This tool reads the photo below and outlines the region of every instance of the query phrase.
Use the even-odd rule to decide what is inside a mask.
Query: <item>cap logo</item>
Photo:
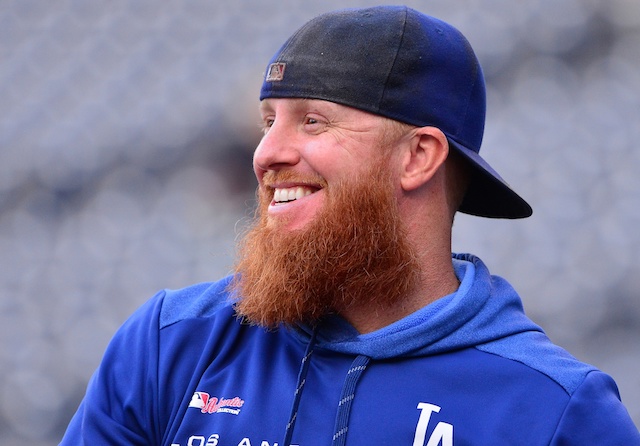
[[[273,63],[269,65],[267,72],[266,78],[266,82],[282,81],[284,76],[284,72],[287,64],[280,62],[276,63]]]

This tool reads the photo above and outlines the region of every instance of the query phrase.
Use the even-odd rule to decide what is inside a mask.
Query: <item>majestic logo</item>
[[[266,82],[282,81],[284,77],[284,72],[286,67],[285,63],[280,62],[278,63],[273,63],[269,65],[266,76]]]
[[[230,398],[232,399],[212,397],[207,392],[198,392],[196,391],[193,396],[188,407],[200,409],[202,413],[206,413],[210,414],[215,413],[228,413],[238,415],[245,401],[238,397]]]

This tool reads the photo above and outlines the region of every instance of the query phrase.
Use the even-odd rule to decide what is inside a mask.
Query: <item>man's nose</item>
[[[278,123],[276,120],[263,137],[255,151],[253,160],[255,172],[262,171],[277,170],[297,164],[300,160],[300,153],[298,149],[299,140],[297,142],[296,133],[285,123]]]

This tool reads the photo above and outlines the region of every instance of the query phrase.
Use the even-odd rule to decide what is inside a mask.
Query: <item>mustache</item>
[[[308,185],[319,189],[327,187],[327,182],[320,174],[314,173],[304,173],[292,170],[269,170],[262,176],[262,185],[267,188],[274,188],[279,185],[292,183],[298,185]]]

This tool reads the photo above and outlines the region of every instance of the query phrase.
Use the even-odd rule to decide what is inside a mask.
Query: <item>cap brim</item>
[[[483,217],[513,219],[526,218],[532,215],[532,208],[521,196],[517,194],[499,174],[477,153],[459,144],[450,138],[448,138],[450,145],[468,161],[472,169],[472,177],[467,191],[459,211],[468,214]]]

